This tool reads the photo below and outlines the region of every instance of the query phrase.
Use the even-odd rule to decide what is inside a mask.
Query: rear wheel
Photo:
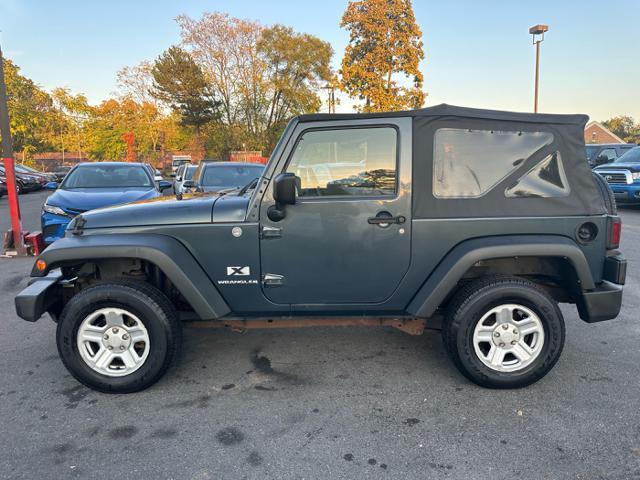
[[[456,366],[467,378],[481,386],[496,388],[518,388],[532,384],[547,374],[558,360],[564,344],[565,332],[563,317],[556,302],[543,290],[533,283],[516,277],[493,277],[475,281],[458,292],[451,303],[443,329],[443,338],[446,350]]]
[[[119,393],[135,392],[146,388],[158,381],[177,357],[181,338],[180,324],[173,307],[167,297],[155,288],[145,283],[124,281],[120,283],[101,284],[86,289],[74,296],[64,308],[57,326],[57,342],[59,353],[66,367],[77,380],[91,388],[104,392]]]

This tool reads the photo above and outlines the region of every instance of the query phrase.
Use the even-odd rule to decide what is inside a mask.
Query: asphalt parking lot
[[[1,422],[0,478],[81,478],[294,479],[357,478],[546,479],[640,479],[640,303],[640,209],[623,209],[623,251],[630,261],[623,310],[618,320],[590,325],[580,321],[574,307],[563,307],[567,326],[567,343],[556,368],[541,382],[522,390],[496,391],[482,389],[465,380],[447,359],[437,331],[415,338],[394,330],[349,328],[258,331],[241,334],[225,331],[186,329],[181,362],[148,391],[129,395],[101,395],[78,384],[65,370],[55,348],[55,324],[46,318],[32,325],[16,317],[12,298],[26,283],[33,259],[0,259],[0,416]],[[25,229],[39,229],[39,212],[47,192],[21,196]],[[8,229],[7,199],[0,199],[0,230]]]

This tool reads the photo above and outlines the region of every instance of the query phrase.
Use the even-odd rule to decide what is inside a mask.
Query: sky
[[[425,58],[421,65],[425,78],[426,106],[446,103],[465,106],[520,111],[532,111],[535,50],[527,28],[538,23],[549,24],[549,30],[541,46],[540,89],[539,111],[554,113],[585,113],[595,120],[604,120],[617,115],[630,115],[640,121],[640,64],[638,60],[640,0],[481,0],[413,0],[414,13],[424,36]],[[171,45],[179,42],[179,30],[174,18],[182,13],[198,19],[204,12],[218,11],[270,25],[280,23],[330,42],[334,50],[334,67],[338,68],[348,39],[347,32],[338,26],[348,0],[237,0],[231,1],[207,0],[93,0],[0,0],[0,43],[4,53],[21,67],[24,74],[46,89],[65,85],[75,93],[85,93],[92,103],[98,103],[116,92],[116,73],[120,68],[155,58]],[[351,111],[352,102],[344,99],[338,110]]]

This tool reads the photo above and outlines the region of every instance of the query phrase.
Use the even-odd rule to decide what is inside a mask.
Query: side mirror
[[[173,177],[175,177],[176,181],[180,182],[181,180],[182,182],[182,177],[180,176],[176,176],[174,173]]]
[[[158,183],[159,190],[162,191],[163,191],[172,187],[172,186],[171,182],[164,180],[160,180]]]
[[[197,183],[193,180],[185,180],[182,185],[183,188],[186,189],[193,189],[197,188]]]
[[[284,209],[286,205],[294,205],[296,202],[296,189],[298,182],[298,178],[292,173],[281,173],[275,177],[273,188],[273,196],[276,203],[268,209],[267,216],[273,221],[279,221],[285,218],[285,211]]]
[[[600,165],[610,163],[609,158],[605,155],[599,155],[596,159],[595,161],[596,165]]]
[[[56,190],[59,186],[58,182],[53,181],[45,184],[45,189],[50,190]]]
[[[294,173],[281,173],[275,177],[274,184],[274,190],[273,195],[276,202],[281,205],[292,205],[296,203],[296,193],[297,179]]]

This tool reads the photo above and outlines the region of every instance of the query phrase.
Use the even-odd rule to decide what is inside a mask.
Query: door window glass
[[[438,198],[476,198],[485,194],[516,169],[535,153],[553,141],[553,134],[546,132],[528,132],[442,128],[435,132],[434,144],[433,195]]]
[[[287,170],[300,178],[299,197],[348,196],[371,196],[394,195],[396,190],[397,131],[393,128],[385,127],[376,128],[356,128],[337,130],[316,130],[303,133],[299,139]]]
[[[598,156],[598,157],[602,157],[604,159],[606,158],[605,162],[608,163],[612,162],[616,160],[617,156],[616,150],[613,148],[607,148],[602,150]]]
[[[570,191],[563,166],[561,156],[559,152],[555,152],[546,157],[523,176],[512,186],[506,189],[505,194],[506,197],[535,197],[540,198],[563,197],[568,195]]]

